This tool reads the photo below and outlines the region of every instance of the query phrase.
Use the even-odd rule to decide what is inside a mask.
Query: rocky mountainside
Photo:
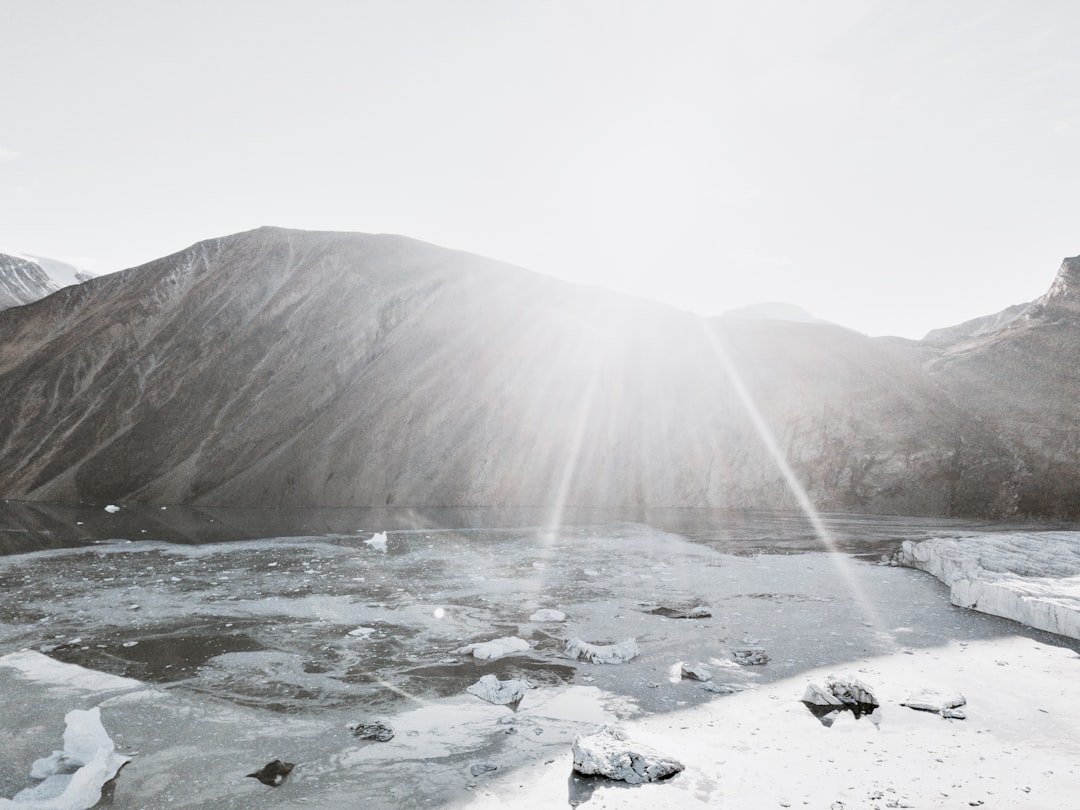
[[[23,305],[47,296],[61,288],[49,276],[38,263],[19,257],[0,253],[0,310]]]
[[[50,258],[30,255],[25,256],[0,253],[0,310],[33,302],[49,295],[66,286],[80,283],[94,277],[91,273],[66,262]]]
[[[1048,293],[1030,304],[1022,314],[997,331],[949,346],[927,368],[929,378],[976,420],[993,428],[1007,443],[1016,460],[1016,508],[1019,513],[1075,518],[1080,512],[1080,380],[1075,358],[1080,357],[1080,256],[1064,260]]]
[[[546,505],[795,508],[794,479],[818,508],[920,514],[1001,515],[1049,510],[1031,497],[1047,467],[1013,430],[1025,428],[978,393],[982,349],[963,354],[900,339],[873,339],[829,324],[701,318],[658,304],[550,279],[504,264],[397,236],[306,232],[266,228],[202,243],[144,266],[74,286],[39,302],[0,313],[0,423],[0,498],[35,500],[128,501],[246,506],[461,506]],[[1042,425],[1075,397],[1042,404],[1032,394],[1027,419]],[[1075,375],[1062,363],[1057,397],[1076,385]],[[999,384],[1016,389],[998,362]],[[1028,352],[1026,343],[1002,351]]]

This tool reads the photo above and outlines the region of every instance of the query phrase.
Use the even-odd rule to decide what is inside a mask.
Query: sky
[[[709,316],[759,301],[784,301],[867,334],[911,337],[1032,299],[1048,290],[1062,257],[1080,254],[1080,7],[1074,0],[815,0],[649,0],[184,0],[0,0],[0,249],[76,261],[100,273],[136,266],[204,239],[262,226],[396,233],[510,262],[542,273],[659,300]]]

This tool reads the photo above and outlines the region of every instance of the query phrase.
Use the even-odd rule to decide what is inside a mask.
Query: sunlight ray
[[[867,619],[878,630],[885,631],[886,627],[874,606],[850,573],[846,556],[839,553],[836,543],[784,453],[735,365],[716,333],[707,320],[701,319],[702,331],[733,390],[767,452],[776,465],[786,485],[795,499],[801,512],[805,515],[822,545],[827,549],[847,587],[852,593]]]

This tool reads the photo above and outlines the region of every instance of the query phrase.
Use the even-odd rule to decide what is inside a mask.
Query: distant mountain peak
[[[15,255],[0,253],[0,310],[30,303],[59,290],[60,286],[52,280],[39,264],[29,259]]]
[[[1080,312],[1080,256],[1064,258],[1055,279],[1047,293],[1033,302],[1025,314],[1029,318],[1040,318],[1060,316],[1074,316]]]
[[[60,260],[29,254],[9,252],[0,252],[0,309],[27,304],[45,297],[65,287],[81,283],[95,277],[95,274],[73,264]]]
[[[1039,303],[1047,303],[1052,300],[1071,299],[1080,298],[1080,256],[1068,257],[1063,260],[1051,288],[1043,298],[1039,299]]]

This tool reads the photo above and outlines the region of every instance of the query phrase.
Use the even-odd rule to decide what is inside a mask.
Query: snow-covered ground
[[[930,573],[949,586],[952,604],[1015,620],[1025,625],[1080,640],[1080,532],[1007,532],[955,538],[935,538],[919,542],[905,541],[899,555],[899,562]]]

